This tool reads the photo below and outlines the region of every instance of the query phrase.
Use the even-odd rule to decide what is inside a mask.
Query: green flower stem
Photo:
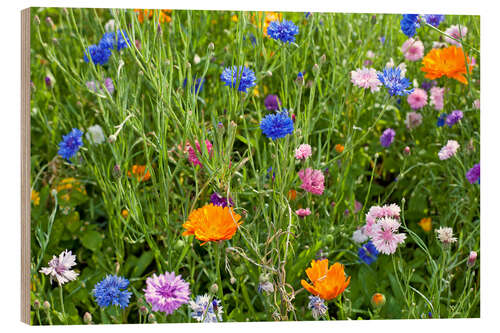
[[[218,299],[222,302],[223,309],[226,309],[224,305],[222,284],[220,266],[220,250],[222,243],[223,242],[219,241],[214,244],[215,256],[215,260],[217,279],[217,283],[218,287],[217,294]]]
[[[63,294],[63,290],[62,285],[59,285],[59,291],[61,306],[63,316],[65,324],[68,324],[67,317],[65,312],[64,303]]]

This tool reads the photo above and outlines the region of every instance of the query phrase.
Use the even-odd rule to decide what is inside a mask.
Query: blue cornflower
[[[260,128],[265,135],[273,140],[278,138],[282,138],[289,134],[292,134],[294,129],[293,120],[289,117],[287,112],[281,112],[274,114],[270,114],[263,118],[260,124]]]
[[[256,38],[253,33],[249,33],[248,38],[250,39],[252,46],[255,46],[256,44]],[[243,40],[246,40],[246,36],[245,37],[244,35]]]
[[[360,261],[362,261],[369,265],[376,261],[379,253],[375,246],[374,245],[371,241],[368,241],[368,242],[361,247],[360,247],[358,251],[358,255],[360,259]]]
[[[391,128],[387,128],[382,134],[380,138],[380,142],[382,146],[387,148],[388,147],[391,145],[394,140],[396,132]]]
[[[379,40],[381,43],[382,44],[386,43],[385,42],[385,36],[381,36],[380,38],[379,36]]]
[[[409,37],[413,37],[416,33],[416,29],[420,27],[420,22],[419,15],[417,14],[403,14],[403,17],[400,22],[401,29],[403,33]]]
[[[441,23],[444,21],[445,15],[437,14],[426,14],[428,15],[423,15],[425,22],[437,28],[440,24]]]
[[[100,307],[106,307],[112,305],[116,305],[123,309],[128,306],[130,297],[131,297],[132,293],[127,290],[129,283],[127,279],[113,275],[107,275],[104,279],[97,283],[94,287],[92,294]]]
[[[203,88],[204,82],[205,80],[202,78],[196,78],[195,76],[194,81],[194,86],[191,87],[191,91],[193,92],[193,91],[197,94],[199,94]],[[183,82],[183,87],[186,87],[187,83],[187,78],[185,78]]]
[[[390,95],[392,96],[396,95],[401,96],[407,95],[413,92],[414,89],[407,89],[411,84],[409,80],[403,76],[402,77],[401,71],[399,67],[394,68],[390,67],[386,67],[383,72],[378,72],[378,78],[381,83],[387,88]]]
[[[195,319],[199,322],[212,323],[218,322],[222,322],[223,307],[221,306],[221,301],[215,298],[213,300],[209,295],[205,294],[196,296],[195,300],[189,301],[189,305],[192,311],[190,316]]]
[[[437,121],[437,127],[441,127],[444,126],[446,117],[447,117],[447,114],[446,113],[442,113],[439,117]]]
[[[130,45],[130,41],[126,32],[122,30],[118,30],[116,33],[110,32],[105,33],[101,39],[99,43],[99,46],[103,48],[111,49],[115,49],[115,46],[117,51],[118,51],[129,46],[127,45]]]
[[[89,61],[87,54],[89,54],[91,59],[94,64],[99,65],[103,65],[107,63],[111,54],[111,50],[108,48],[102,47],[98,45],[90,45],[84,54],[84,61],[88,63]]]
[[[281,42],[288,43],[295,42],[295,35],[297,35],[299,31],[298,27],[291,21],[283,20],[282,22],[274,21],[270,23],[267,29],[267,33],[272,39],[283,41]]]
[[[275,172],[272,171],[272,166],[271,166],[267,169],[267,173],[266,178],[270,178],[269,177],[272,172],[272,180],[276,179],[275,178]]]
[[[246,67],[238,66],[240,67],[232,66],[232,68],[225,68],[222,73],[220,77],[221,81],[225,82],[225,86],[229,86],[232,88],[236,87],[237,82],[238,84],[238,90],[242,92],[246,92],[248,88],[252,87],[256,85],[255,81],[256,79],[255,75],[253,71]]]
[[[311,17],[311,12],[306,12],[305,15],[306,20],[308,18],[309,18],[310,15]]]
[[[323,299],[317,296],[314,296],[310,295],[309,298],[308,308],[310,309],[315,320],[321,317],[322,317],[327,314],[328,308]]]
[[[62,157],[69,161],[71,157],[75,156],[79,149],[83,144],[82,138],[83,132],[78,129],[74,128],[67,135],[63,135],[63,140],[59,143],[59,147],[58,154]]]

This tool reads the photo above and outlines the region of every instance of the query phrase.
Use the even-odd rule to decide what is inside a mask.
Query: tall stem
[[[222,282],[221,278],[220,263],[220,249],[222,242],[221,243],[220,241],[215,243],[214,247],[215,251],[215,262],[216,266],[217,282],[218,287],[217,294],[218,298],[221,302],[224,310],[225,308],[223,298]]]
[[[59,290],[61,306],[63,316],[65,324],[68,324],[64,306],[63,292],[62,285],[59,285]]]

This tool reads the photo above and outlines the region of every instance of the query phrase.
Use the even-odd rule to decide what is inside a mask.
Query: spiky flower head
[[[116,305],[123,309],[127,307],[129,303],[129,300],[132,295],[132,293],[127,290],[129,283],[129,281],[123,277],[121,277],[114,275],[107,275],[106,277],[95,285],[92,294],[96,302],[97,302],[100,307],[107,307],[111,305]]]
[[[66,283],[77,279],[78,274],[70,268],[76,265],[76,255],[73,255],[71,251],[64,250],[59,256],[60,257],[53,256],[52,260],[49,261],[48,266],[41,269],[40,272],[50,277],[51,284],[53,280],[57,281],[60,286]]]

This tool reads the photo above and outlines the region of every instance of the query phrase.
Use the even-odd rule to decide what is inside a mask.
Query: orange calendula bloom
[[[418,224],[424,230],[422,231],[428,232],[432,230],[432,219],[429,217],[425,218],[422,218]]]
[[[311,263],[311,267],[306,269],[306,273],[312,284],[312,285],[301,279],[301,283],[304,288],[314,295],[319,297],[327,301],[335,298],[343,292],[350,283],[350,277],[346,278],[344,271],[344,265],[337,262],[333,264],[329,269],[328,266],[328,259],[324,259],[322,260],[313,260]]]
[[[121,213],[122,217],[126,219],[127,217],[128,219],[129,214],[128,210],[124,209],[123,209]]]
[[[133,174],[137,179],[140,182],[149,180],[151,176],[149,170],[146,170],[146,165],[133,165],[132,168],[131,173],[129,170],[128,175],[130,178],[132,175]]]
[[[156,10],[144,9],[134,9],[134,12],[136,12],[138,16],[138,20],[141,24],[143,23],[145,18],[150,19],[152,19]],[[159,10],[159,23],[168,23],[171,21],[171,17],[167,14],[172,12],[172,10],[162,9],[163,10]]]
[[[241,216],[235,213],[232,207],[223,207],[210,204],[204,206],[191,212],[187,220],[182,226],[187,230],[181,235],[185,236],[194,235],[198,240],[203,241],[202,245],[209,241],[230,240],[236,232],[238,228],[243,222],[238,222],[241,220]]]
[[[338,153],[342,153],[344,150],[344,146],[340,144],[336,144],[335,147],[335,151]]]
[[[290,190],[289,190],[288,194],[288,198],[291,200],[295,200],[297,196],[297,191],[293,189],[292,189]]]
[[[252,22],[257,25],[260,30],[262,23],[262,17],[264,14],[264,25],[262,31],[263,29],[264,35],[268,36],[267,35],[267,29],[270,23],[277,20],[281,21],[282,19],[282,15],[281,13],[273,12],[258,12],[257,18],[254,14],[252,17]]]
[[[433,49],[426,55],[422,61],[423,66],[421,70],[426,73],[425,77],[429,79],[436,79],[445,76],[455,79],[464,84],[468,84],[467,80],[465,76],[467,74],[467,70],[465,62],[465,56],[462,48],[458,48],[454,45],[445,48]],[[469,71],[473,68],[469,57],[466,58],[469,65]]]

